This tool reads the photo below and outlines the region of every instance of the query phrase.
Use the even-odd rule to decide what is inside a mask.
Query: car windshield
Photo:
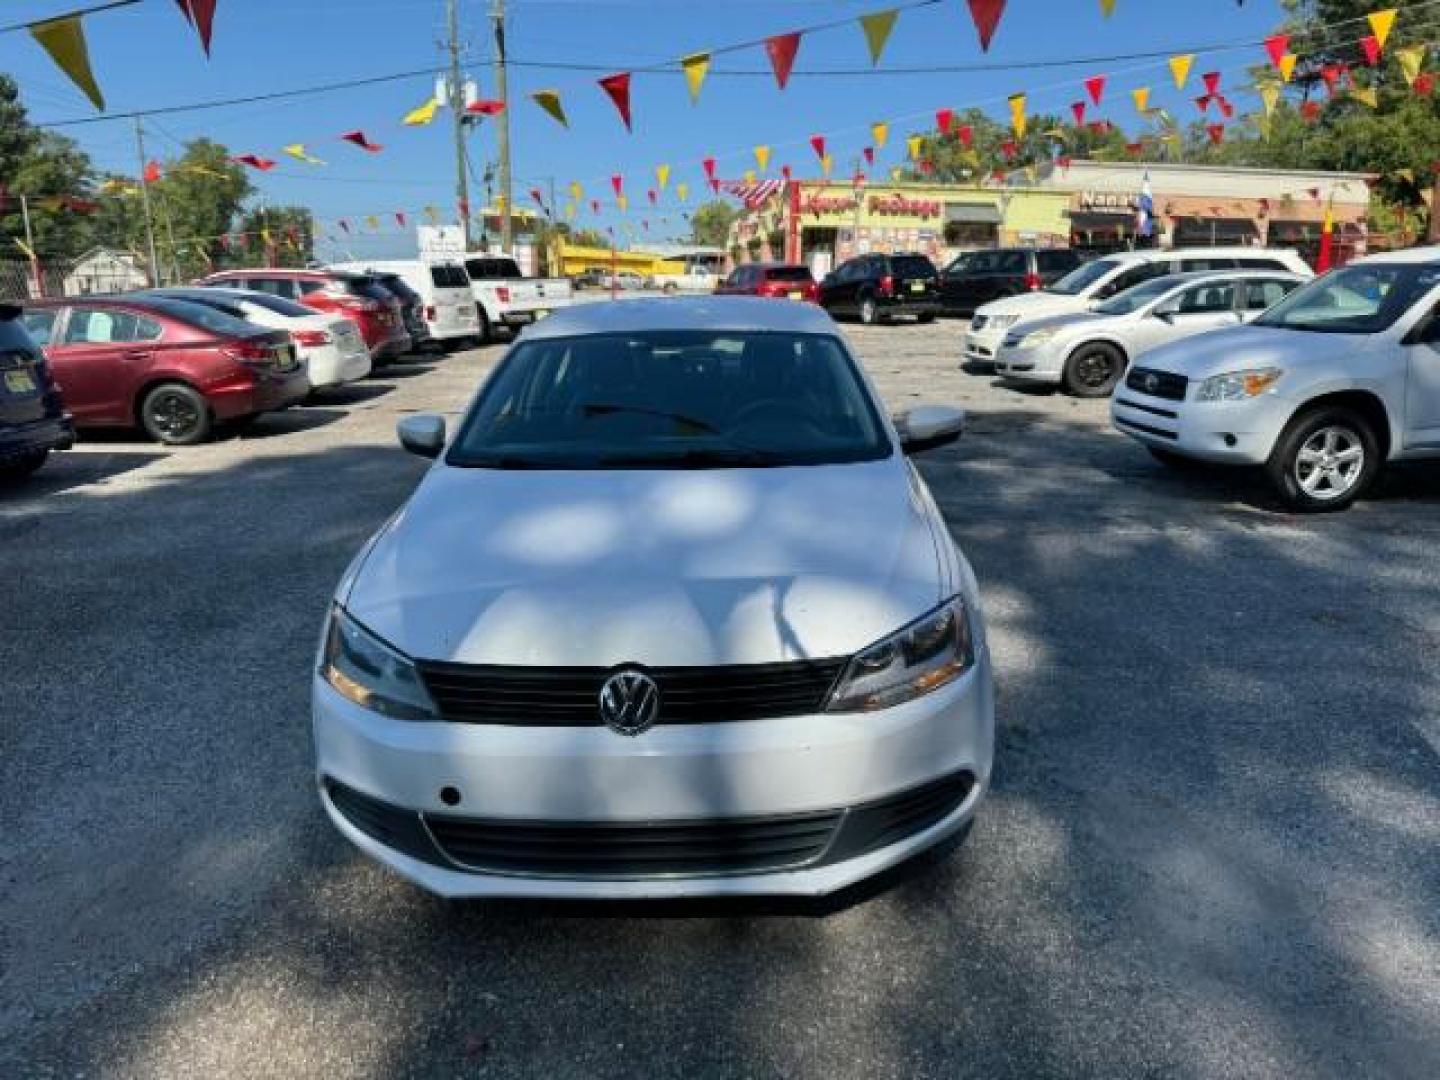
[[[928,258],[918,255],[906,255],[902,256],[892,256],[890,262],[892,274],[901,278],[935,277],[937,273],[933,263]]]
[[[1077,295],[1123,265],[1119,260],[1101,259],[1078,267],[1054,283],[1046,287],[1044,291],[1065,295]]]
[[[447,459],[450,465],[481,468],[572,469],[742,468],[836,464],[883,459],[893,447],[850,357],[835,336],[731,331],[679,331],[605,334],[522,342],[512,350],[473,406]]]
[[[1371,334],[1386,330],[1420,298],[1440,282],[1440,266],[1424,264],[1380,263],[1354,265],[1331,273],[1297,289],[1255,321],[1255,325],[1318,333]]]
[[[1157,278],[1124,291],[1094,309],[1097,313],[1105,315],[1120,315],[1129,314],[1148,304],[1176,287],[1175,281],[1165,278]]]

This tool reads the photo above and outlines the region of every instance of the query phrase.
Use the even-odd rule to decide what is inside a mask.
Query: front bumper
[[[774,895],[814,896],[834,893],[912,856],[963,829],[988,787],[994,740],[994,700],[989,657],[982,648],[973,671],[933,694],[875,714],[834,714],[718,724],[660,726],[631,739],[602,728],[531,728],[391,721],[345,701],[317,676],[314,684],[313,719],[322,802],[337,828],[362,850],[427,889],[446,896],[620,898]],[[457,827],[492,836],[523,827],[717,830],[735,823],[783,821],[783,827],[810,828],[812,819],[833,818],[836,830],[812,856],[784,866],[647,874],[550,872],[458,858],[453,844],[424,849],[353,811],[341,812],[334,793],[343,788],[383,805],[430,836]],[[947,798],[860,843],[850,822],[872,822],[880,809],[948,785]],[[448,805],[439,793],[448,786],[460,794],[459,805]]]
[[[1144,444],[1190,458],[1224,464],[1257,465],[1267,461],[1294,408],[1288,401],[1267,393],[1249,401],[1200,403],[1189,400],[1176,401],[1140,393],[1123,384],[1117,387],[1111,403],[1111,419],[1116,429]],[[1187,396],[1194,395],[1193,385]]]
[[[1033,348],[1014,347],[1002,344],[995,355],[994,364],[995,374],[1010,380],[1046,384],[1057,384],[1061,381],[1063,366],[1063,357],[1045,345]]]
[[[1008,328],[998,329],[988,326],[981,330],[967,329],[964,336],[963,347],[963,360],[972,363],[993,364],[1000,349]]]

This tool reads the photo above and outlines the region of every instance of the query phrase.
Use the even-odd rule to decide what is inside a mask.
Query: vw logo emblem
[[[1158,387],[1159,383],[1158,377],[1153,374],[1147,374],[1144,379],[1144,389],[1149,393],[1153,394]]]
[[[654,725],[658,715],[660,696],[658,685],[645,673],[633,669],[619,671],[606,680],[599,693],[599,709],[601,719],[608,728],[622,735],[633,736],[641,734]]]

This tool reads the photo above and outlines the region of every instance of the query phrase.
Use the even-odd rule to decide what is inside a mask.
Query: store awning
[[[1128,229],[1134,226],[1136,219],[1135,213],[1126,211],[1072,211],[1069,214],[1072,230],[1080,231]]]
[[[999,225],[1002,220],[999,208],[992,203],[948,203],[944,205],[946,223],[978,223]]]

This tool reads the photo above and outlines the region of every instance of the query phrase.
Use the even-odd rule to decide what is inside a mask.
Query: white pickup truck
[[[490,341],[497,327],[520,328],[548,315],[551,311],[572,304],[572,285],[566,278],[525,278],[516,260],[511,256],[492,252],[467,254],[463,261],[468,274],[480,321],[480,336],[482,341]]]

